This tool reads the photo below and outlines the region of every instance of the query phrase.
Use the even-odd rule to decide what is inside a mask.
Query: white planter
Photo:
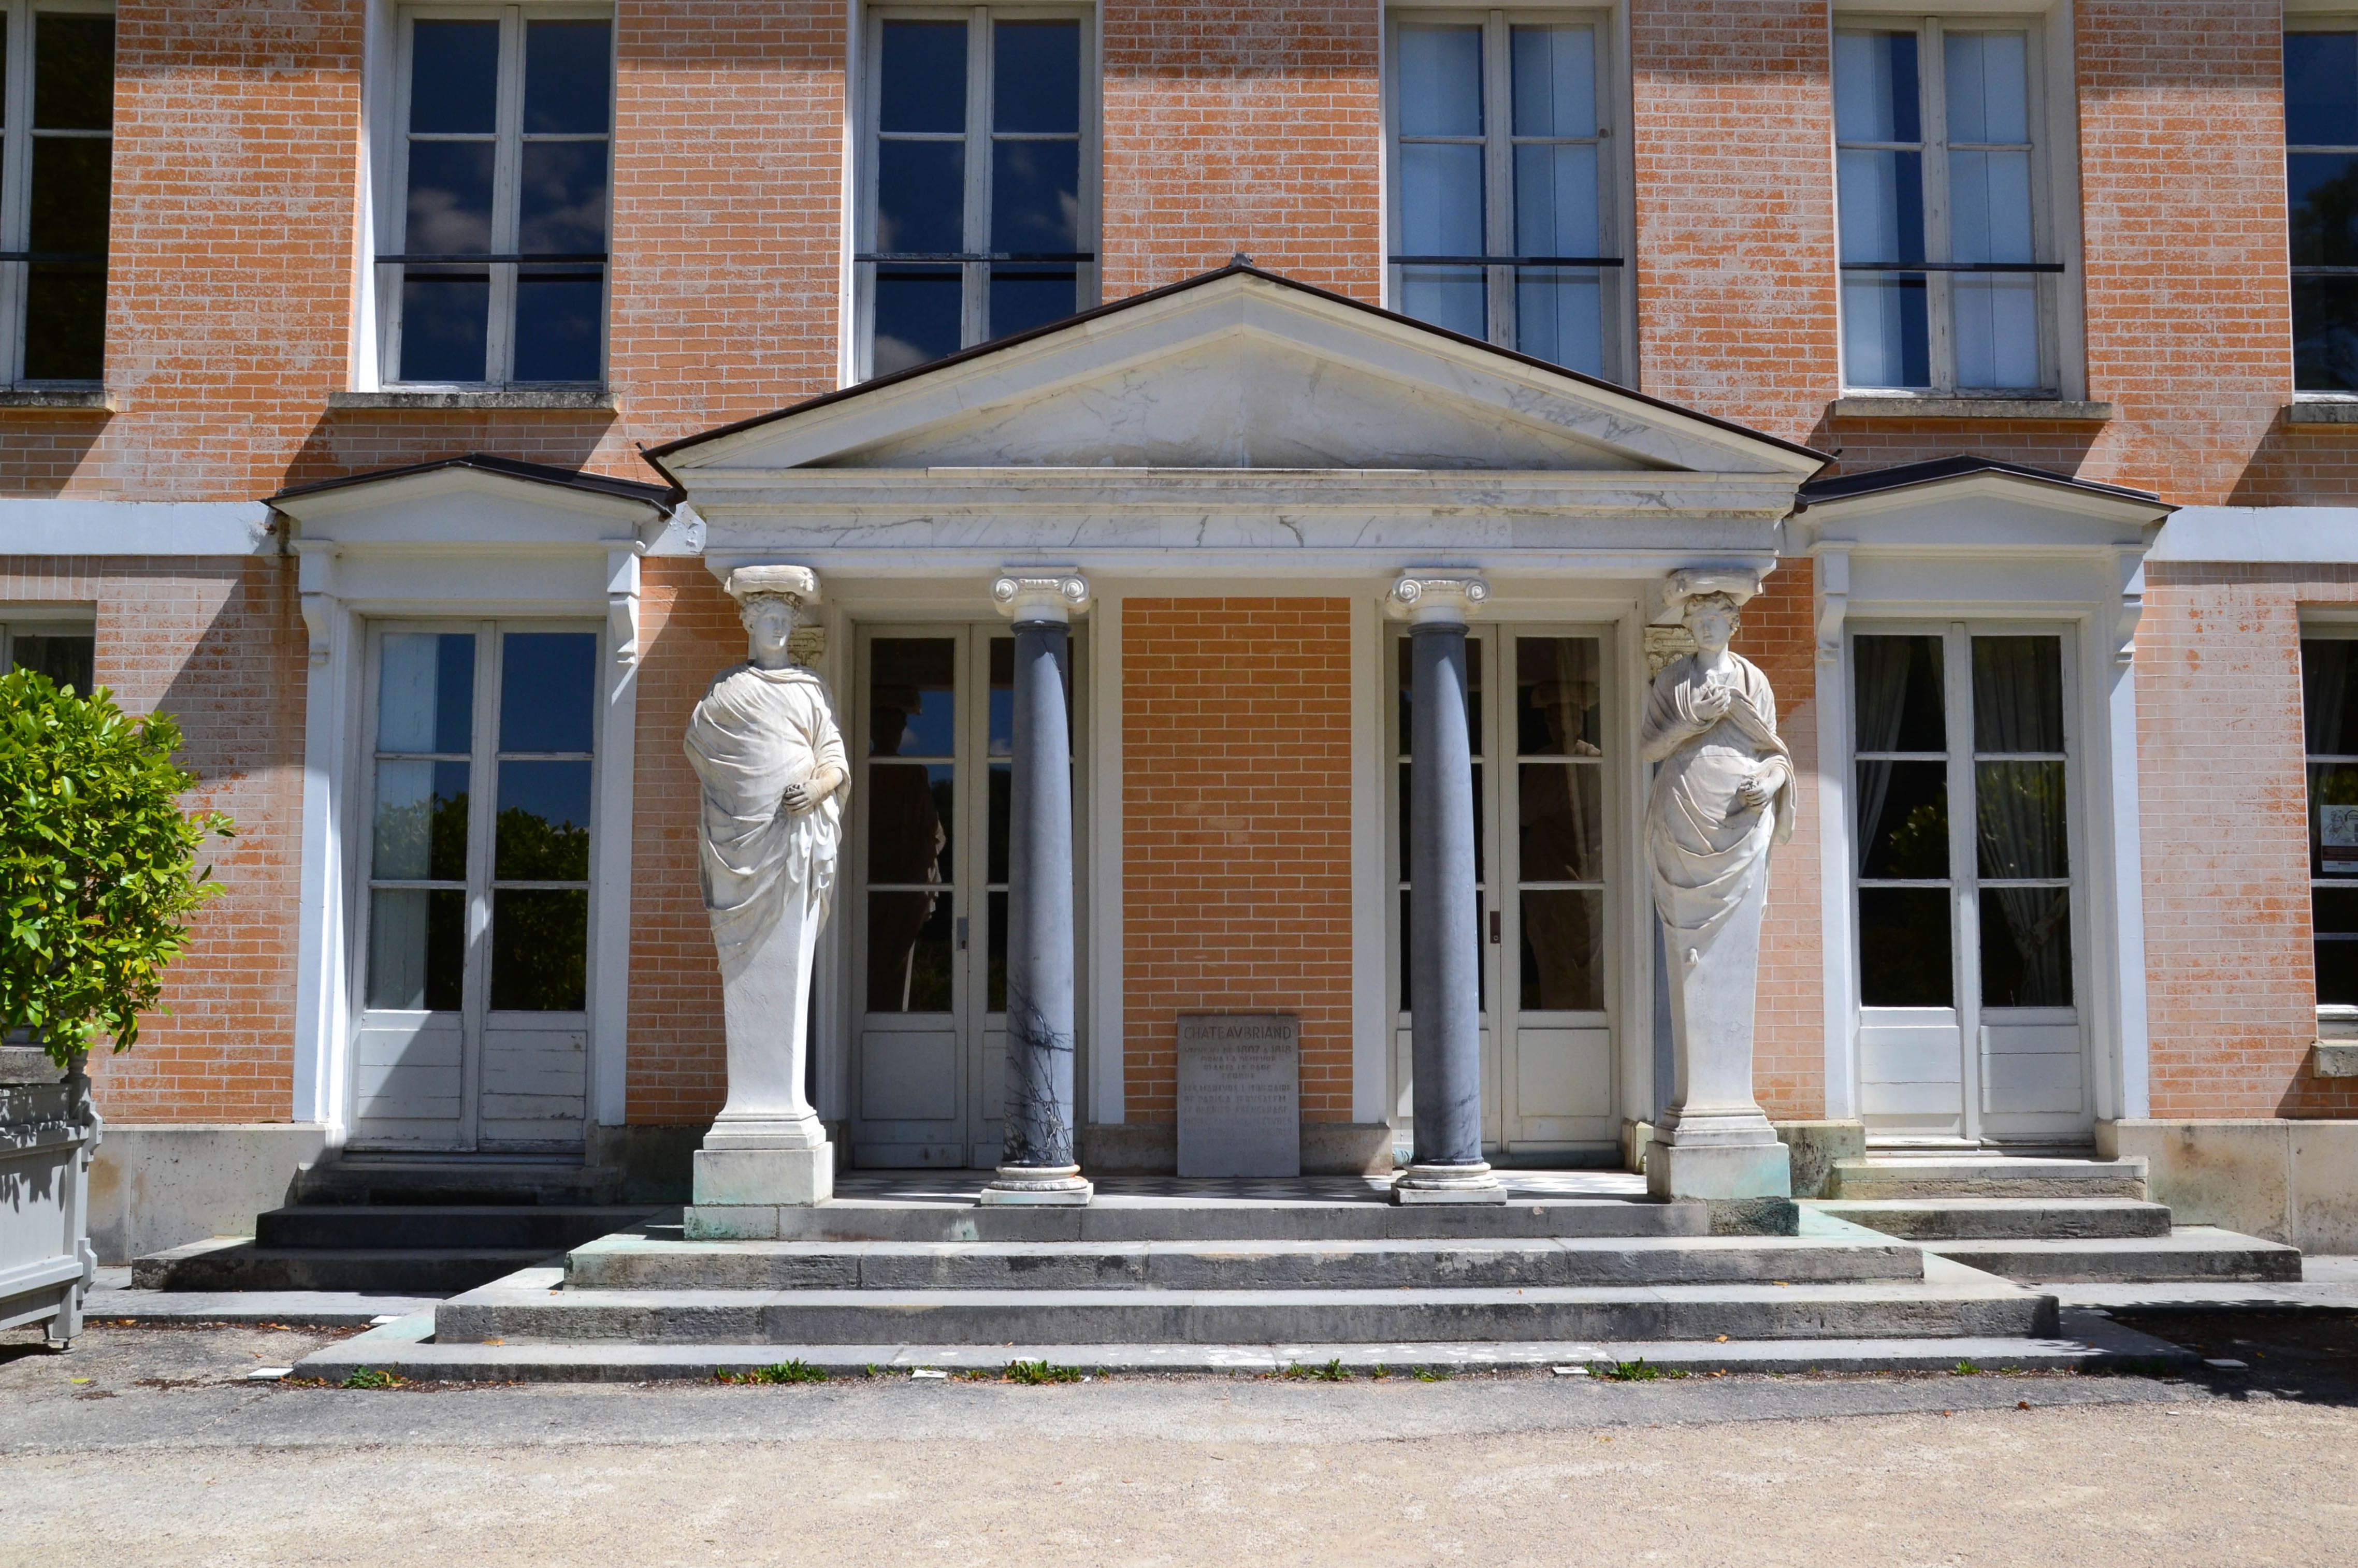
[[[95,1281],[96,1258],[87,1236],[88,1170],[102,1135],[102,1120],[89,1098],[89,1080],[78,1073],[59,1083],[0,1086],[0,1329],[43,1324],[48,1339],[68,1344],[80,1332],[83,1298]]]

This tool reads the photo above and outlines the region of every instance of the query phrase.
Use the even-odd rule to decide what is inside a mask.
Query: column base
[[[1739,1146],[1681,1144],[1656,1141],[1647,1152],[1648,1194],[1658,1199],[1720,1202],[1757,1198],[1790,1198],[1790,1157],[1783,1143]]]
[[[1440,1165],[1412,1164],[1396,1179],[1390,1190],[1391,1202],[1400,1205],[1451,1205],[1505,1204],[1508,1194],[1486,1162],[1469,1165]]]
[[[1094,1184],[1079,1174],[1079,1167],[1001,1167],[995,1172],[994,1178],[979,1195],[978,1203],[984,1206],[1084,1206],[1092,1202]]]
[[[835,1160],[832,1144],[823,1139],[813,1148],[703,1148],[693,1156],[692,1202],[699,1208],[721,1206],[813,1206],[832,1199]]]

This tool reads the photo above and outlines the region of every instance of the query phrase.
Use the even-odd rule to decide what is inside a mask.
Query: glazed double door
[[[853,797],[855,867],[853,987],[858,1006],[853,1072],[852,1161],[868,1168],[988,1168],[999,1161],[1005,1056],[1005,941],[1012,771],[1012,640],[1003,627],[871,628],[859,639],[854,746],[860,772]]]
[[[1601,637],[1547,627],[1487,626],[1467,639],[1468,722],[1475,789],[1484,1144],[1495,1157],[1541,1159],[1609,1148],[1618,1135],[1614,1087],[1613,878],[1622,874],[1606,827],[1619,810],[1606,644]],[[1409,808],[1415,783],[1408,749],[1412,705],[1409,636],[1395,639],[1391,854],[1396,881],[1393,1112],[1397,1138],[1412,1123]]]

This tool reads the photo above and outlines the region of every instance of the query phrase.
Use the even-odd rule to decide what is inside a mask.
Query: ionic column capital
[[[1486,580],[1477,576],[1430,574],[1412,571],[1402,573],[1387,593],[1384,606],[1389,616],[1414,623],[1462,624],[1486,606],[1493,592]]]
[[[990,588],[991,598],[1001,612],[1015,622],[1068,622],[1085,613],[1090,603],[1090,586],[1076,568],[1011,568],[997,577]]]

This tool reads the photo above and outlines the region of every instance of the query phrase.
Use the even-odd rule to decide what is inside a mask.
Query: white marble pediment
[[[1087,469],[1688,473],[1805,478],[1822,460],[1801,449],[1254,272],[1231,269],[1029,338],[664,449],[658,456],[694,492],[698,479],[795,470]]]

